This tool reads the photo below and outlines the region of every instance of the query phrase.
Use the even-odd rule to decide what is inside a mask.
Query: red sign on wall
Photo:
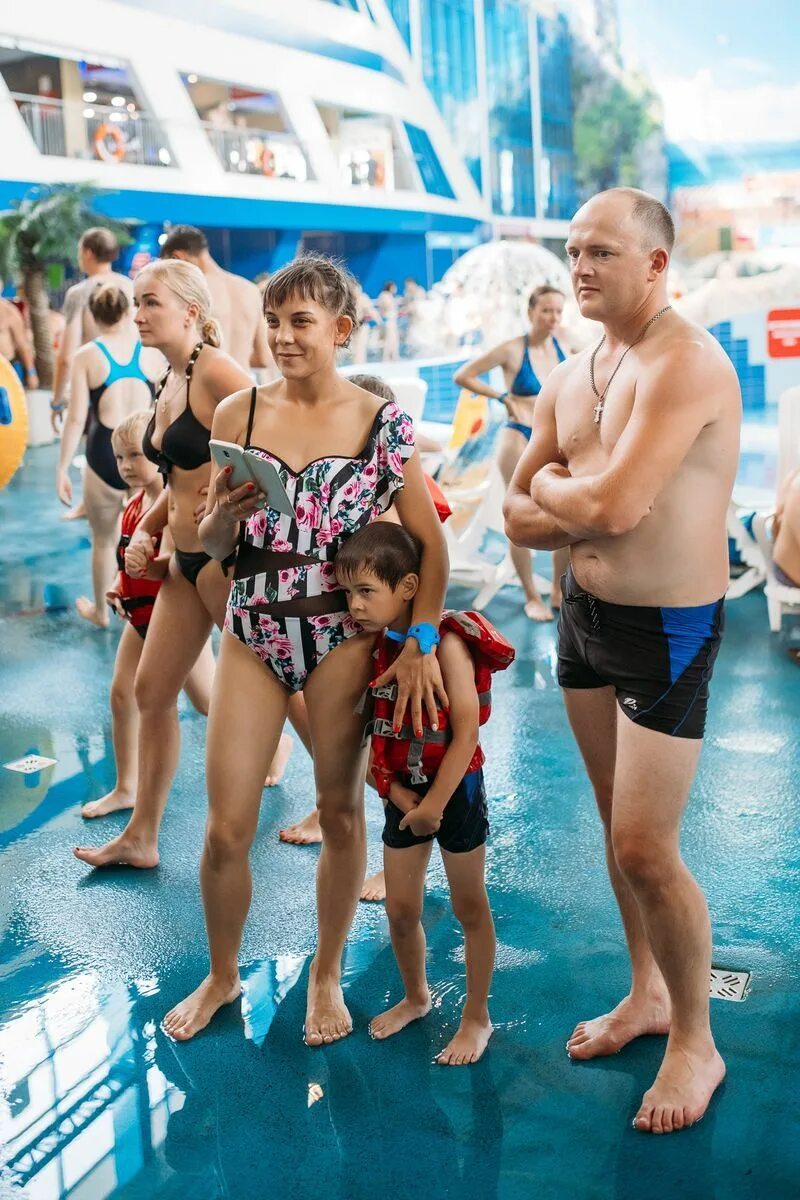
[[[776,309],[768,312],[767,317],[768,349],[769,357],[774,358],[800,357],[800,309]]]

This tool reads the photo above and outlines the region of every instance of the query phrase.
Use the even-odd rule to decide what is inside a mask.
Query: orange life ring
[[[262,172],[264,176],[270,176],[274,175],[276,166],[275,161],[275,157],[273,151],[265,143],[262,154]]]
[[[98,158],[106,162],[123,161],[126,153],[127,143],[123,134],[117,126],[108,122],[106,122],[99,126],[94,136],[93,145]],[[108,138],[114,145],[108,146]]]

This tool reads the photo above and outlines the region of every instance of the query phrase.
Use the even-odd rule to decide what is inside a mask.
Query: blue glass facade
[[[392,16],[397,27],[408,47],[411,48],[411,32],[410,7],[409,0],[386,0],[387,6]]]
[[[405,121],[405,128],[416,163],[426,191],[430,193],[453,199],[455,195],[426,131]]]
[[[571,82],[572,54],[571,36],[566,15],[560,14],[552,18],[538,17],[538,41],[542,134],[542,217],[570,219],[578,205],[578,200],[573,143],[573,107]]]
[[[478,78],[473,0],[420,0],[422,31],[422,64],[424,79],[476,184],[480,189],[482,182],[480,154],[481,122],[478,99]]]
[[[529,6],[522,0],[484,0],[492,208],[496,215],[535,216],[535,202],[529,24]]]

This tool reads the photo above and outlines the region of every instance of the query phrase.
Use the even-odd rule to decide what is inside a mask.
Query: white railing
[[[258,175],[270,178],[280,178],[303,182],[313,177],[305,150],[300,142],[291,134],[241,126],[218,126],[205,121],[204,129],[224,169],[232,173]]]
[[[40,152],[47,155],[113,163],[118,162],[163,167],[176,165],[157,118],[143,110],[71,102],[11,93],[20,113]]]

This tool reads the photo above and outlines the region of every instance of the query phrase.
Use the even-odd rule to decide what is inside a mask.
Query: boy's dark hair
[[[397,402],[397,397],[393,390],[385,380],[375,375],[365,374],[356,374],[349,377],[350,382],[361,388],[386,401],[390,401]]]
[[[90,251],[98,262],[105,263],[112,263],[119,254],[119,246],[116,236],[108,229],[104,227],[93,227],[84,231],[79,240],[79,245],[82,249]]]
[[[359,570],[367,570],[394,591],[408,574],[419,574],[421,559],[421,546],[414,537],[399,525],[390,522],[376,521],[362,528],[346,541],[336,557],[335,564],[337,573],[348,579],[353,578]]]
[[[170,229],[165,240],[161,245],[160,258],[172,258],[175,251],[181,251],[194,257],[199,257],[203,251],[208,249],[208,241],[202,230],[190,225],[176,225]]]
[[[345,316],[350,317],[354,331],[358,326],[357,303],[358,283],[342,262],[321,254],[303,253],[273,274],[267,281],[263,293],[263,314],[277,309],[294,296],[307,300],[311,299],[338,317]],[[349,337],[341,345],[348,346]]]

